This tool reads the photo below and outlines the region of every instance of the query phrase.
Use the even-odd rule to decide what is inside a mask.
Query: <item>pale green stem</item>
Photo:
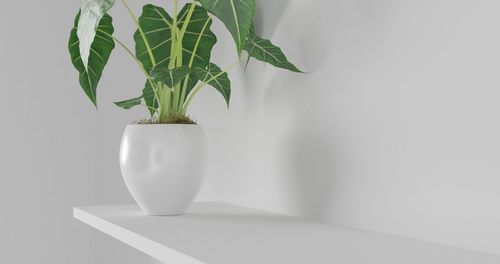
[[[110,37],[122,47],[134,60],[145,75],[153,90],[156,102],[157,100],[158,102],[158,94],[154,84],[150,76],[146,71],[144,68],[143,64],[142,64],[128,47],[118,39],[110,34],[100,29],[96,30]],[[154,108],[147,106],[147,108],[153,109],[156,111]]]
[[[177,47],[176,46],[177,52],[177,57],[178,55],[177,61],[177,65],[178,67],[182,66],[182,57],[183,47],[182,43],[184,35],[190,22],[190,20],[194,11],[196,7],[196,3],[194,0],[191,4],[191,5],[185,20],[184,21],[178,40]]]
[[[196,56],[195,56],[202,38],[211,20],[211,18],[209,18],[205,23],[199,35],[194,48],[192,52],[192,55],[189,62],[189,67],[192,67],[192,65]]]
[[[191,68],[193,64],[195,56],[203,35],[211,20],[209,17],[205,23],[200,35],[198,38],[194,48],[193,51],[192,55],[190,59],[189,66]],[[179,103],[183,105],[185,102],[186,98],[187,86],[189,81],[189,77],[190,75],[188,74],[185,79],[184,81],[184,85]],[[182,108],[182,114],[185,114],[185,110],[184,107],[180,107]]]
[[[175,63],[176,59],[175,48],[177,41],[177,36],[178,38],[177,31],[177,26],[178,6],[178,0],[174,0],[173,22],[171,26],[171,47],[170,54],[169,69],[171,70],[175,68]]]
[[[154,100],[158,103],[158,107],[159,108],[155,109],[155,113],[158,113],[159,115],[159,109],[161,109],[160,98],[161,98],[160,95],[159,87],[151,80],[153,79],[148,79],[148,81],[153,91],[154,95]],[[154,106],[154,103],[153,104]]]
[[[161,105],[159,108],[158,119],[160,123],[165,121],[166,117],[167,118],[174,112],[173,107],[173,92],[169,87],[165,85],[160,83],[160,88],[159,86],[160,94],[160,98],[159,105]]]
[[[126,0],[121,0],[122,3],[128,12],[130,16],[135,24],[144,42],[149,56],[153,67],[156,66],[156,62],[151,49],[148,41],[138,21],[138,19],[133,12],[127,3]],[[154,93],[155,99],[158,103],[159,105],[159,92],[155,84],[151,79],[148,72],[145,70],[143,64],[141,63],[142,68],[144,72],[148,78],[148,82],[149,82],[152,88]],[[127,52],[132,55],[134,54],[127,48],[126,47]],[[120,44],[122,42],[116,41],[121,45],[125,48],[125,45]],[[134,56],[134,57],[137,61],[137,57]],[[156,111],[158,111],[157,108]]]
[[[196,3],[197,2],[193,1],[189,9],[186,17],[183,23],[182,28],[179,34],[177,39],[177,43],[175,44],[175,48],[176,66],[180,68],[183,64],[183,38],[191,19],[193,13],[196,7]],[[179,82],[174,89],[174,110],[183,112],[182,107],[184,100],[183,96],[181,94],[182,86]],[[177,19],[175,17],[175,22]],[[177,17],[177,14],[174,15]]]
[[[149,74],[145,71],[144,67],[131,50],[123,43],[118,39],[110,34],[100,29],[98,29],[96,30],[106,35],[111,38],[121,46],[134,60],[140,68],[145,74],[147,78],[150,78]]]
[[[128,5],[126,1],[127,0],[121,0],[122,4],[124,5],[137,27],[144,42],[149,55],[150,59],[152,63],[153,67],[156,66],[156,62],[149,44],[145,35],[139,23],[137,18],[134,14],[130,7]]]
[[[140,104],[140,105],[152,110],[154,110],[156,113],[157,109],[149,106],[145,104]]]
[[[173,110],[176,111],[177,111],[179,107],[180,89],[180,84],[178,84],[174,87],[173,88],[174,93],[173,96]]]
[[[180,36],[178,33],[178,0],[174,0],[173,17],[173,21],[171,31],[171,45],[170,56],[169,69],[171,70],[175,68],[177,63],[176,62],[179,58],[176,51],[176,47],[181,40],[180,41]],[[179,95],[179,85],[174,86],[176,87],[170,87],[174,90],[173,97],[173,103],[172,107],[174,111],[176,110],[178,105],[177,103]]]
[[[164,111],[165,111],[163,105],[163,92],[159,91],[158,90],[159,98],[157,102],[158,104],[158,120],[160,120],[161,116],[162,116]]]
[[[160,105],[160,109],[158,118],[159,122],[160,122],[170,114],[171,96],[171,92],[169,88],[165,88],[161,83],[159,89],[161,90],[160,95],[160,99],[159,103]]]
[[[181,98],[179,100],[179,104],[181,109],[181,114],[186,114],[185,110],[184,112],[184,106],[183,108],[186,99],[186,95],[187,87],[189,80],[189,74],[185,79],[183,85],[182,91],[181,94]]]

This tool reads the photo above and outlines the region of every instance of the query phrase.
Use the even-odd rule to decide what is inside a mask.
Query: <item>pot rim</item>
[[[126,126],[191,126],[195,127],[196,126],[201,126],[198,124],[161,124],[157,123],[147,124],[134,123],[130,123]]]

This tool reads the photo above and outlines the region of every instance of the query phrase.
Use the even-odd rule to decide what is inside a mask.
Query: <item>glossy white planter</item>
[[[148,125],[132,124],[127,126],[123,135],[120,150],[120,165],[124,180],[132,196],[145,213],[151,215],[181,215],[194,200],[200,189],[204,177],[206,160],[206,144],[203,129],[197,125],[180,125],[154,124]]]

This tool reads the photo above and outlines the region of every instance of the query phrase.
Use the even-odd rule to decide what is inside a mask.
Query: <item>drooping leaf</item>
[[[143,97],[143,96],[139,96],[139,97],[134,98],[118,102],[114,102],[117,106],[127,110],[132,108],[138,105],[142,105],[141,104]]]
[[[80,41],[79,47],[82,61],[85,68],[87,68],[89,62],[89,58],[91,50],[91,46],[96,36],[96,31],[101,20],[109,9],[114,5],[115,0],[83,0],[80,10],[80,19],[78,23],[77,35]]]
[[[111,53],[115,46],[114,39],[111,37],[114,31],[112,23],[112,18],[107,14],[103,16],[97,28],[95,38],[90,49],[90,55],[88,59],[88,67],[86,68],[83,63],[80,53],[79,45],[80,41],[77,35],[77,31],[80,17],[80,13],[78,13],[75,20],[74,26],[71,32],[68,46],[72,62],[74,66],[79,72],[80,85],[93,104],[97,107],[96,91],[98,83],[102,75],[104,68],[107,63]]]
[[[168,67],[161,66],[159,67],[154,67],[150,74],[153,79],[166,85],[172,89],[183,80],[186,76],[192,72],[192,70],[188,66],[184,66],[172,69],[172,70],[168,69]]]
[[[151,117],[153,117],[155,113],[155,110],[153,109],[157,109],[158,105],[158,103],[155,97],[155,93],[152,86],[151,87],[151,82],[155,82],[153,81],[146,81],[145,87],[143,90],[143,96],[145,103],[148,107],[149,112],[150,110]]]
[[[192,75],[199,80],[208,84],[212,86],[223,95],[228,107],[229,107],[231,91],[231,85],[230,80],[227,73],[222,71],[217,65],[211,63],[205,68],[194,68]]]
[[[196,67],[205,68],[210,64],[211,52],[217,41],[216,35],[211,30],[212,20],[205,9],[199,6],[196,6],[186,29],[186,32],[183,38],[183,65],[187,65],[191,68]],[[189,10],[190,4],[186,4],[179,13],[179,28],[184,25]],[[189,94],[192,90],[198,81],[197,79],[190,76],[186,89],[185,94]]]
[[[206,9],[221,20],[230,32],[234,39],[236,44],[238,56],[244,48],[246,39],[253,22],[255,11],[255,0],[198,0],[202,5]]]
[[[286,69],[294,72],[303,73],[303,72],[290,62],[280,48],[276,46],[270,41],[257,36],[252,28],[249,33],[245,47],[245,50],[249,53],[249,58],[252,57],[264,62],[266,62],[276,67]]]

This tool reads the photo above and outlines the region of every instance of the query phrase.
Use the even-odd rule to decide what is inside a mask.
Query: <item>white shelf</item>
[[[233,205],[215,202],[194,203],[187,215],[172,217],[157,217],[145,216],[136,205],[96,206],[74,208],[73,214],[75,218],[163,262],[173,264],[349,264],[500,264],[500,256],[487,254],[376,233],[346,228],[300,218],[281,215]]]

